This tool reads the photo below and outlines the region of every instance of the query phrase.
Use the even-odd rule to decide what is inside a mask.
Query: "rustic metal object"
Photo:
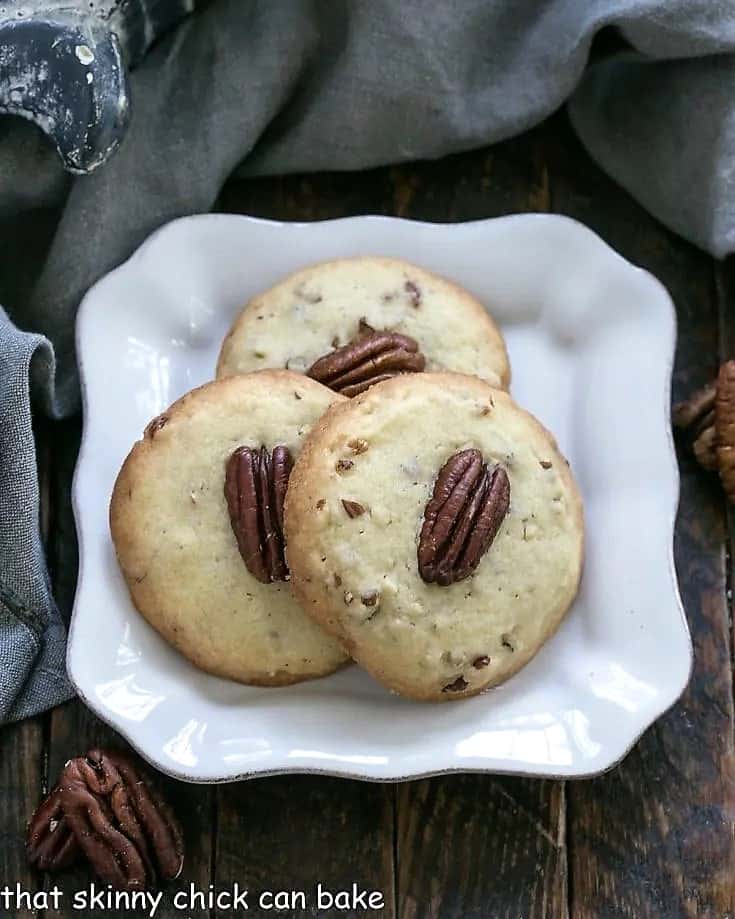
[[[153,42],[194,8],[194,0],[54,0],[26,0],[22,3],[7,0],[0,8],[0,113],[19,115],[33,122],[45,132],[54,144],[66,169],[73,173],[89,173],[105,162],[120,144],[129,122],[130,100],[126,68],[135,66]]]

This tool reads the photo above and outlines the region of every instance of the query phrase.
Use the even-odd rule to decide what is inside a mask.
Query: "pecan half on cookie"
[[[351,397],[364,391],[374,384],[391,378],[399,374],[424,371],[425,358],[419,350],[418,344],[413,338],[399,333],[387,331],[376,331],[362,321],[359,335],[346,345],[318,359],[307,371],[307,375],[312,378],[347,397]]]
[[[288,447],[279,444],[270,454],[264,445],[257,449],[246,446],[237,447],[226,464],[225,495],[231,523],[243,561],[252,575],[262,583],[288,580],[288,570],[284,555],[283,509],[286,490],[293,463]]]
[[[432,496],[426,508],[418,545],[418,566],[420,575],[425,582],[446,586],[466,578],[475,570],[494,539],[509,509],[510,497],[510,483],[505,469],[498,465],[488,468],[479,450],[469,449],[454,454],[443,466],[436,481]]]

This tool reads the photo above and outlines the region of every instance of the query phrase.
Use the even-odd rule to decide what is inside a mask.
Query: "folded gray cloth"
[[[49,344],[40,336],[17,331],[0,308],[0,511],[2,518],[0,533],[0,722],[14,720],[45,708],[70,696],[72,691],[64,668],[65,630],[51,595],[39,529],[39,497],[29,404],[29,388],[33,386],[50,394],[54,384],[54,358]]]
[[[571,96],[570,116],[583,142],[601,165],[663,222],[719,257],[735,248],[735,64],[735,5],[720,0],[453,0],[429,5],[415,0],[213,0],[154,48],[132,76],[133,114],[128,135],[112,161],[90,176],[69,180],[39,133],[22,123],[0,118],[0,297],[19,328],[45,335],[56,351],[56,389],[49,343],[21,332],[0,312],[0,456],[0,613],[0,720],[20,717],[52,705],[69,694],[62,663],[62,626],[48,589],[37,526],[38,503],[27,379],[36,363],[36,394],[53,414],[63,416],[79,407],[72,332],[77,304],[89,285],[128,255],[157,226],[174,217],[210,209],[225,179],[235,171],[241,176],[328,169],[354,169],[445,154],[498,141],[536,124]],[[601,60],[584,74],[593,35],[607,25],[617,25],[634,50]]]

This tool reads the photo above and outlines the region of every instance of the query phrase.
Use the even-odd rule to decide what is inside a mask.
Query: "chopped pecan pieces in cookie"
[[[157,432],[161,430],[169,421],[169,417],[165,413],[157,416],[149,422],[144,431],[144,436],[153,439]]]
[[[446,685],[442,688],[442,692],[459,692],[463,691],[468,687],[469,683],[461,675],[451,683]]]
[[[369,445],[367,441],[361,438],[353,438],[346,444],[355,455],[360,455],[364,453],[369,449]]]
[[[425,582],[447,586],[468,577],[476,568],[493,541],[509,509],[510,497],[510,482],[503,467],[496,465],[490,470],[477,449],[468,449],[455,454],[443,465],[435,484],[433,494],[426,508],[418,545],[418,566],[420,575]]]
[[[360,516],[365,513],[365,507],[361,504],[354,501],[342,499],[341,502],[345,511],[350,518],[354,518]]]
[[[245,446],[237,447],[226,464],[225,495],[231,522],[241,556],[251,574],[263,583],[288,580],[288,570],[284,555],[283,510],[286,490],[293,463],[290,452],[286,446],[275,446],[271,454],[264,445],[258,449]]]
[[[421,304],[421,291],[414,281],[410,280],[407,280],[404,285],[404,289],[407,293],[412,306],[417,310]]]

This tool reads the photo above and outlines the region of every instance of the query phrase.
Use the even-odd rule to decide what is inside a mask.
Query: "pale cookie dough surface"
[[[183,397],[162,415],[163,425],[152,423],[126,460],[115,485],[110,510],[111,531],[120,564],[135,606],[158,632],[199,668],[217,675],[259,685],[280,685],[331,673],[348,659],[339,644],[301,611],[288,582],[260,583],[247,569],[239,553],[224,495],[225,463],[236,447],[285,444],[296,458],[312,423],[334,402],[343,398],[305,377],[283,371],[266,371],[207,384]]]
[[[284,512],[293,586],[305,609],[342,641],[357,661],[389,688],[416,699],[441,700],[465,697],[501,682],[520,669],[555,631],[577,592],[583,560],[583,509],[571,472],[550,434],[530,415],[517,407],[508,395],[474,378],[451,374],[420,374],[387,381],[333,408],[313,428],[292,473]],[[438,472],[452,454],[467,448],[479,448],[488,464],[502,463],[510,479],[510,508],[491,546],[471,577],[447,587],[424,583],[417,570],[418,536]],[[358,502],[366,513],[350,518],[341,501]],[[461,677],[468,684],[462,692],[445,689]]]
[[[270,367],[283,367],[303,373],[319,358],[356,338],[362,319],[377,331],[388,330],[414,337],[426,359],[426,371],[453,371],[477,375],[505,389],[511,376],[504,341],[496,325],[482,304],[459,286],[424,269],[396,258],[362,257],[321,263],[297,272],[249,302],[224,341],[217,367],[218,377]]]

